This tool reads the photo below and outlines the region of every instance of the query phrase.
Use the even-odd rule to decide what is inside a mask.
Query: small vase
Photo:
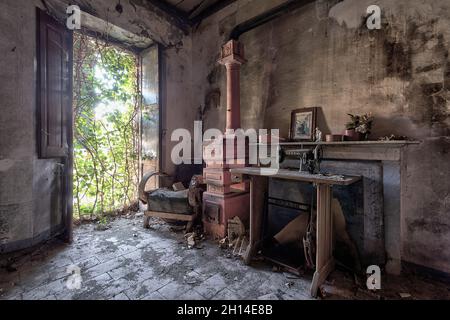
[[[345,130],[345,136],[347,141],[361,141],[363,138],[362,134],[358,132],[357,133],[355,129],[350,129],[352,130]]]

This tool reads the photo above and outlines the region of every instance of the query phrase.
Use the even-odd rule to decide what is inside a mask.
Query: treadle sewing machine
[[[288,148],[281,146],[279,150],[280,154],[280,167],[286,166],[286,164],[283,164],[287,158],[299,160],[299,172],[308,172],[311,174],[320,174],[320,164],[322,157],[322,148],[319,144],[313,148],[300,148],[302,149],[294,148]]]
[[[334,268],[333,247],[332,189],[333,185],[348,186],[362,179],[360,177],[324,174],[320,173],[320,164],[322,157],[322,148],[320,143],[309,145],[305,149],[302,144],[280,145],[279,152],[280,169],[273,171],[269,176],[264,168],[256,167],[250,167],[231,169],[231,174],[242,175],[242,178],[250,180],[250,243],[244,258],[245,264],[250,264],[255,254],[262,248],[263,238],[263,227],[267,210],[266,203],[268,192],[269,178],[313,184],[316,189],[316,201],[317,218],[315,232],[315,250],[314,254],[305,252],[305,256],[309,256],[310,260],[306,259],[309,266],[315,269],[311,290],[311,296],[316,297],[320,286]]]

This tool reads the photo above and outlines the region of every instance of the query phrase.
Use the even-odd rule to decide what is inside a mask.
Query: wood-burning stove
[[[233,187],[239,182],[231,174],[230,169],[240,167],[246,167],[248,150],[246,145],[244,152],[240,152],[237,138],[234,134],[233,130],[240,129],[241,125],[240,120],[240,67],[245,62],[243,46],[238,41],[231,40],[222,47],[220,64],[225,65],[227,72],[227,118],[226,126],[227,132],[224,137],[221,152],[223,156],[219,159],[216,159],[206,152],[207,144],[204,149],[204,158],[207,166],[204,172],[204,179],[207,185],[207,191],[204,195],[203,216],[203,220],[205,232],[215,238],[225,238],[227,231],[227,226],[228,220],[238,216],[245,224],[249,219],[249,206],[250,200],[248,191],[244,187],[239,190]],[[232,149],[232,154],[226,154]],[[240,155],[243,159],[238,159]]]

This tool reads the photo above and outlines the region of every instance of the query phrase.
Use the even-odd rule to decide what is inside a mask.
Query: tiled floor
[[[310,275],[300,279],[290,274],[273,271],[270,265],[260,262],[253,267],[247,267],[239,260],[230,257],[227,251],[223,251],[213,241],[203,241],[198,249],[188,249],[182,233],[175,233],[164,223],[153,224],[150,230],[142,229],[142,218],[135,218],[128,219],[118,219],[111,223],[111,228],[105,231],[96,231],[93,224],[76,228],[74,244],[69,246],[56,242],[45,244],[27,254],[21,253],[3,257],[0,262],[0,299],[115,299],[119,300],[138,299],[180,299],[187,300],[210,299],[311,299],[309,295]],[[386,285],[390,287],[380,293],[374,294],[355,285],[353,277],[337,270],[332,275],[324,288],[328,298],[359,299],[400,298],[398,294],[403,292],[411,294],[411,298],[431,298],[450,299],[449,291],[445,284],[425,280],[393,277]],[[70,274],[74,270],[79,270],[81,278]]]

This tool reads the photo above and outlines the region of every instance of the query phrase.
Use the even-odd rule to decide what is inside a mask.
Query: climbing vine
[[[131,204],[136,198],[137,183],[139,176],[139,125],[140,95],[138,83],[139,79],[139,70],[137,57],[131,53],[100,40],[81,33],[75,33],[74,38],[74,208],[75,217],[88,216],[100,216],[117,211]]]

